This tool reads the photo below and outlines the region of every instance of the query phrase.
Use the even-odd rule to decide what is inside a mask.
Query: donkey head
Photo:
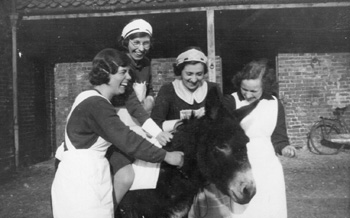
[[[206,106],[206,114],[201,122],[201,126],[196,136],[197,140],[197,158],[199,167],[202,173],[207,180],[215,185],[222,192],[231,197],[233,201],[242,204],[248,203],[256,193],[256,188],[247,154],[247,149],[246,144],[250,141],[244,132],[240,125],[240,121],[255,108],[257,102],[235,111],[227,109],[223,107],[219,93],[213,91],[208,94]]]

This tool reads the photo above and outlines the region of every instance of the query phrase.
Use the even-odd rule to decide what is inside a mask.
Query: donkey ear
[[[256,101],[246,106],[244,106],[238,109],[234,109],[236,108],[236,104],[234,98],[230,95],[226,95],[223,100],[223,110],[227,113],[234,119],[235,119],[240,122],[244,117],[248,115],[251,111],[255,109],[255,108],[259,102],[260,101]]]
[[[242,107],[234,111],[233,112],[234,115],[239,122],[245,117],[248,115],[255,109],[259,102],[259,100],[257,100],[252,103],[248,105]]]
[[[206,113],[205,111],[206,116],[213,120],[217,119],[219,112],[220,106],[221,108],[223,96],[218,86],[217,87],[209,90],[206,98],[205,109]]]

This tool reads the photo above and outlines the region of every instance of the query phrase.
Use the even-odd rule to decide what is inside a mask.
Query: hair
[[[232,82],[237,90],[240,89],[241,83],[244,80],[256,79],[261,78],[263,91],[266,93],[271,94],[275,94],[277,83],[276,79],[275,70],[271,67],[270,67],[268,59],[261,59],[257,60],[254,60],[245,65],[241,71],[237,72],[237,74],[233,77]]]
[[[95,85],[108,84],[110,80],[110,74],[116,74],[118,71],[119,66],[124,67],[129,66],[131,62],[130,58],[123,52],[115,49],[109,48],[105,49],[104,49],[97,54],[94,58],[92,62],[92,68],[89,74],[89,80],[91,84],[95,86]]]
[[[201,63],[203,66],[204,70],[204,74],[206,74],[208,72],[208,68],[207,65],[201,62],[197,61],[187,61],[189,62],[184,62],[178,65],[177,66],[175,62],[173,65],[173,68],[175,76],[180,76],[183,70],[186,65],[193,65],[199,63]],[[203,52],[200,47],[193,46],[189,46],[191,47],[188,47],[180,53],[180,54],[189,50],[194,49],[195,49],[199,51]]]
[[[122,36],[119,37],[118,42],[118,48],[124,51],[128,51],[128,49],[129,41],[134,39],[136,38],[140,38],[144,37],[149,36],[151,41],[151,48],[153,44],[152,37],[148,33],[142,32],[137,32],[132,34],[131,34],[124,39]]]

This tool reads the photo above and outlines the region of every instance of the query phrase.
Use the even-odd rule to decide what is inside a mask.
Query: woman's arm
[[[162,149],[155,146],[139,135],[133,131],[122,122],[116,114],[115,109],[111,104],[104,99],[101,98],[94,102],[88,105],[89,114],[91,114],[92,119],[89,119],[90,125],[94,132],[102,137],[116,146],[122,151],[129,155],[129,156],[150,162],[160,162],[164,160],[166,153],[166,151]]]
[[[276,126],[273,133],[272,134],[271,138],[273,146],[274,146],[275,152],[281,155],[282,155],[282,149],[289,145],[289,137],[288,139],[286,124],[285,119],[285,115],[284,108],[280,100],[276,100],[278,101],[278,110],[277,121]]]
[[[169,112],[171,98],[172,98],[168,89],[172,87],[170,87],[171,83],[170,85],[163,85],[160,89],[156,98],[155,105],[151,113],[151,118],[155,121],[157,125],[161,128],[163,123],[166,119]]]

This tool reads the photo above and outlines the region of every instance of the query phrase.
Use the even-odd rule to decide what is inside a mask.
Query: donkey
[[[248,158],[246,145],[249,140],[242,129],[239,124],[241,120],[255,108],[255,103],[235,111],[226,110],[221,103],[220,93],[217,91],[208,93],[206,101],[206,115],[198,119],[192,118],[179,127],[175,133],[171,143],[163,147],[169,151],[184,151],[184,164],[181,169],[167,164],[163,162],[160,169],[160,173],[156,189],[141,190],[129,191],[120,204],[116,216],[126,218],[136,218],[140,217],[151,218],[175,218],[186,217],[192,204],[194,198],[198,191],[210,183],[214,183],[220,191],[227,195],[234,201],[241,204],[246,204],[251,200],[256,191],[255,183],[251,171],[251,167]]]

